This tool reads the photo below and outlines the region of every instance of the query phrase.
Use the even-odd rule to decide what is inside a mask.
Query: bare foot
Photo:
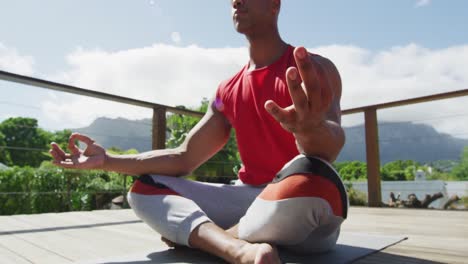
[[[236,238],[238,238],[238,225],[236,225],[226,230],[225,231],[233,237]]]
[[[280,264],[281,262],[278,253],[276,249],[270,245],[265,243],[260,244],[246,244],[241,248],[235,263],[244,264]]]
[[[161,236],[161,240],[169,247],[171,248],[175,248],[182,247],[182,246],[166,238]]]

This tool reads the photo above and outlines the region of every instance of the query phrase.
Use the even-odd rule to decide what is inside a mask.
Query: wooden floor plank
[[[408,236],[408,240],[383,250],[380,257],[389,256],[403,256],[407,257],[412,261],[431,261],[443,263],[465,263],[468,258],[468,242],[466,238],[468,235],[468,228],[466,221],[468,212],[429,210],[416,210],[380,208],[375,209],[355,207],[351,208],[350,217],[343,226],[343,230],[349,230],[379,234],[396,235],[398,234]],[[357,263],[366,263],[364,259]]]
[[[0,216],[0,233],[14,230],[25,230],[29,229],[35,226],[32,226],[29,224],[19,221],[18,221],[12,216]]]
[[[124,255],[137,252],[158,252],[167,249],[160,240],[160,235],[141,222],[131,210],[104,210],[100,211],[33,215],[0,216],[0,263],[16,262],[29,264],[28,260],[37,263],[66,263],[72,261],[82,261]],[[342,230],[349,232],[360,232],[381,235],[401,235],[408,236],[407,240],[358,261],[357,263],[465,263],[468,258],[468,220],[468,212],[431,210],[422,210],[352,207],[349,213],[349,218],[344,222]]]
[[[0,245],[0,262],[3,264],[14,264],[12,263],[19,264],[27,264],[34,263],[30,260],[25,258],[19,254],[15,253],[17,252],[11,251],[10,249],[3,247],[5,246]]]
[[[0,245],[4,248],[11,252],[15,253],[23,258],[35,263],[71,263],[72,261],[68,257],[59,255],[53,251],[48,250],[42,247],[37,244],[24,239],[16,235],[10,235],[6,236],[0,236]],[[0,254],[0,263],[5,263],[4,256]]]
[[[17,230],[22,232],[15,235],[34,245],[39,245],[42,249],[53,252],[59,255],[63,255],[73,261],[79,261],[125,254],[126,252],[166,248],[164,244],[160,241],[160,236],[147,226],[140,223],[136,224],[132,223],[126,224],[129,221],[138,220],[128,212],[120,213],[121,217],[117,219],[115,218],[104,217],[106,214],[95,214],[89,213],[49,214],[25,216],[23,215],[10,217],[15,221],[21,223],[21,228],[16,227]],[[63,227],[56,231],[50,229],[56,227]],[[118,223],[118,225],[110,225],[114,223]]]

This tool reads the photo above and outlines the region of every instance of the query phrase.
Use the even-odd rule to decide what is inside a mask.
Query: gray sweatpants
[[[264,242],[286,247],[299,252],[320,252],[328,250],[334,246],[338,238],[343,217],[334,215],[328,202],[318,197],[298,197],[274,201],[261,199],[257,197],[263,190],[265,186],[254,186],[243,184],[229,185],[197,182],[175,177],[152,175],[153,181],[164,185],[180,195],[164,194],[143,194],[129,191],[128,198],[129,203],[138,217],[163,236],[176,243],[188,246],[190,233],[199,225],[206,222],[212,222],[226,230],[239,222],[238,233],[239,238],[253,243]]]

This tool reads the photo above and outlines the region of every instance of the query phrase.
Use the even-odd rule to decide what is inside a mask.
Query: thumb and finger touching
[[[93,140],[87,136],[78,133],[74,133],[70,136],[69,140],[69,144],[68,147],[70,150],[72,154],[76,155],[80,154],[80,149],[75,145],[75,141],[79,141],[85,143],[88,147],[94,143],[94,140]]]
[[[73,133],[69,139],[67,148],[70,150],[70,154],[66,153],[57,143],[53,142],[51,144],[51,148],[49,151],[53,158],[53,163],[60,166],[64,168],[78,168],[83,167],[80,161],[80,157],[83,152],[75,143],[77,141],[84,142],[87,146],[87,150],[93,143],[94,145],[94,140],[84,135],[77,133]]]

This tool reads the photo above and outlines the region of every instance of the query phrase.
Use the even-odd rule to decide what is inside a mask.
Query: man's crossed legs
[[[347,199],[343,193],[344,188],[335,171],[325,162],[316,159],[313,164],[302,155],[287,164],[278,175],[278,179],[266,186],[254,186],[242,184],[231,185],[195,182],[181,178],[155,175],[140,177],[133,186],[128,196],[128,200],[136,215],[165,238],[175,243],[204,250],[223,258],[229,262],[242,263],[271,263],[277,257],[274,246],[279,246],[303,253],[310,253],[327,251],[335,245],[340,231],[340,225],[346,216],[347,208]]]

